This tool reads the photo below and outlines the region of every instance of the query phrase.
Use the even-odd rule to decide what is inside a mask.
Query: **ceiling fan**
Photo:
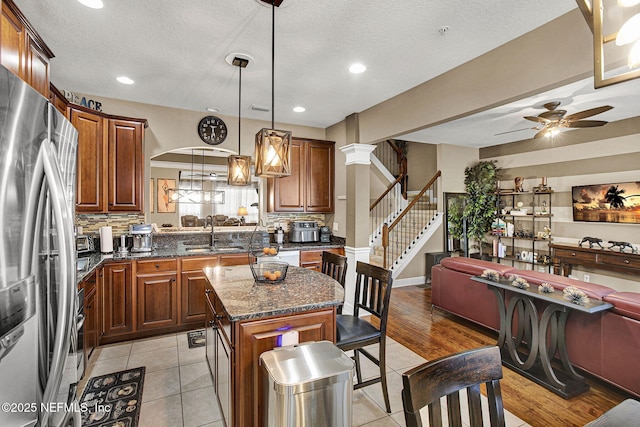
[[[560,128],[581,128],[602,126],[608,123],[607,121],[597,120],[581,120],[604,112],[614,107],[607,105],[594,108],[568,115],[566,115],[567,111],[562,109],[558,109],[561,103],[557,101],[545,103],[543,107],[548,110],[536,116],[525,116],[524,118],[530,121],[536,122],[540,127],[535,127],[516,130],[519,131],[528,129],[539,130],[533,137],[538,138],[545,136],[551,136],[556,134]],[[502,132],[503,134],[517,131]]]

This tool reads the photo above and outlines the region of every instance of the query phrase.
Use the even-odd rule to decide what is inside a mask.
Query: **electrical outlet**
[[[333,222],[333,230],[334,232],[338,231],[339,227],[338,228],[338,224],[337,222]]]
[[[583,277],[583,281],[586,282],[590,282],[590,275],[586,274],[584,274]]]

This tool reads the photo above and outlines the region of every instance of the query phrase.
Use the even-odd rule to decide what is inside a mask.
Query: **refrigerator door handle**
[[[49,186],[49,190],[51,195],[50,200],[56,223],[59,249],[60,273],[60,282],[61,291],[59,295],[58,305],[59,315],[56,327],[50,373],[41,401],[46,404],[54,401],[62,380],[65,360],[69,351],[71,331],[75,320],[76,312],[74,305],[75,297],[75,282],[72,238],[73,234],[72,228],[73,220],[66,204],[65,188],[63,184],[62,176],[53,145],[49,140],[44,140],[41,146],[38,160],[42,162],[45,178]],[[49,414],[43,414],[46,418]]]

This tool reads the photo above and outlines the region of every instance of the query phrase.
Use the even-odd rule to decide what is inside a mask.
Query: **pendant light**
[[[248,59],[244,58],[235,57],[232,64],[239,67],[239,81],[238,128],[238,154],[228,156],[227,161],[228,171],[228,177],[227,181],[229,185],[240,186],[247,186],[250,182],[250,174],[251,156],[244,156],[240,154],[241,150],[241,105],[242,69],[248,65],[249,61]]]
[[[264,2],[272,5],[272,68],[271,72],[272,82],[271,129],[263,128],[256,134],[255,147],[255,175],[259,177],[279,177],[291,175],[291,131],[274,130],[274,91],[275,35],[275,7],[281,4],[282,0],[260,0]]]

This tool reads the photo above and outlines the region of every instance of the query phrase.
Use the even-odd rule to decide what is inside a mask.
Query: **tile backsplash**
[[[116,236],[121,234],[128,233],[129,225],[136,224],[142,224],[145,220],[144,214],[137,213],[123,214],[115,214],[111,213],[107,214],[76,214],[75,221],[75,227],[82,227],[82,234],[98,234],[100,226],[111,226],[113,230],[113,235]]]

